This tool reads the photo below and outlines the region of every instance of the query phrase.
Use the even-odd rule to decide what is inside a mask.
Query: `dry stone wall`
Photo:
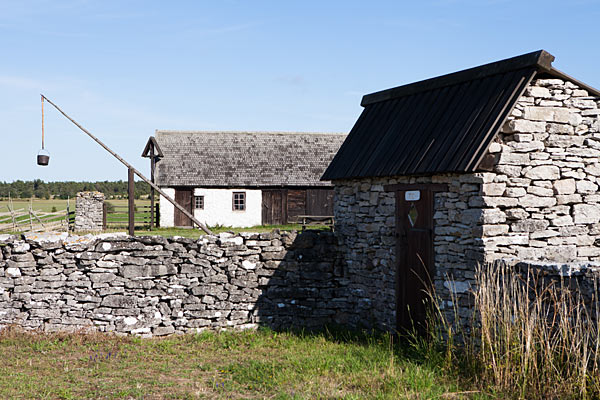
[[[350,297],[336,248],[334,233],[309,231],[303,233],[275,231],[271,233],[221,234],[217,236],[204,236],[200,239],[149,237],[131,237],[123,235],[28,237],[0,236],[0,327],[12,324],[46,331],[88,329],[109,332],[155,335],[190,332],[202,329],[251,328],[262,324],[277,328],[294,327],[316,327],[332,323],[348,323],[348,316],[368,303],[355,293]]]
[[[76,202],[75,229],[77,231],[93,231],[98,232],[103,230],[103,205],[105,198],[103,193],[95,191],[89,191],[87,192],[81,192],[77,193]]]
[[[496,143],[492,144],[489,151],[497,156],[497,163],[493,174],[486,174],[482,192],[483,207],[498,210],[498,217],[493,225],[484,225],[484,252],[488,261],[501,258],[516,258],[522,260],[555,261],[561,262],[576,261],[600,261],[600,187],[600,99],[589,96],[587,91],[570,82],[557,79],[538,79],[532,83],[518,102]]]
[[[482,202],[481,190],[484,180],[484,174],[446,174],[430,177],[400,177],[353,180],[340,180],[335,182],[334,210],[336,221],[336,232],[339,236],[340,250],[346,264],[349,286],[374,308],[372,318],[380,329],[396,330],[395,316],[396,310],[395,271],[396,267],[395,210],[395,193],[384,191],[384,184],[416,184],[431,183],[448,185],[448,191],[435,193],[434,200],[434,237],[435,275],[433,281],[438,296],[442,299],[442,308],[453,309],[450,291],[456,292],[454,296],[465,308],[461,310],[461,317],[469,318],[467,307],[472,299],[467,295],[474,277],[475,264],[483,259],[481,236],[485,224],[495,220],[498,213],[494,210],[487,210],[473,206]]]

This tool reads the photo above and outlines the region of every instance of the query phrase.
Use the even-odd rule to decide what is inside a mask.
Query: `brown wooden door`
[[[182,206],[191,213],[193,213],[192,204],[193,192],[193,188],[175,188],[175,201]],[[174,225],[177,227],[190,227],[193,225],[191,219],[181,212],[179,209],[175,208],[174,217]]]
[[[322,188],[318,189],[307,189],[306,213],[309,215],[322,216],[326,216],[333,215],[333,199],[334,191],[330,189],[325,189]]]
[[[287,218],[289,223],[297,223],[298,221],[297,215],[307,215],[306,208],[306,199],[307,195],[305,189],[287,189]]]
[[[276,189],[272,190],[262,190],[262,225],[272,225],[287,224],[287,190],[283,189]]]
[[[420,333],[425,333],[427,314],[430,302],[429,291],[431,287],[431,280],[435,273],[433,250],[433,199],[432,190],[406,190],[396,191],[397,269],[396,279],[397,315],[397,330],[403,331],[415,329]]]

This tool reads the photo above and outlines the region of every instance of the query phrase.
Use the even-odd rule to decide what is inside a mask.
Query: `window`
[[[233,192],[233,211],[245,211],[246,196],[246,192]]]
[[[194,199],[194,208],[197,209],[204,209],[204,196],[195,196]]]

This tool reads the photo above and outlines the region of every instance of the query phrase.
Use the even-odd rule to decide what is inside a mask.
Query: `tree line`
[[[13,198],[23,198],[28,199],[33,197],[43,199],[59,198],[60,199],[75,198],[77,193],[83,191],[98,191],[104,193],[107,198],[116,198],[127,197],[127,181],[121,181],[76,182],[74,181],[52,182],[45,182],[39,179],[28,181],[17,180],[13,182],[0,182],[0,198],[8,198],[9,196]],[[136,181],[134,194],[136,199],[150,194],[150,185],[142,181]]]

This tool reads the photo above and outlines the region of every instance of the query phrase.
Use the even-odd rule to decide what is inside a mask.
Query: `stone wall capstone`
[[[75,221],[74,231],[93,231],[98,232],[103,230],[103,205],[105,197],[103,193],[95,191],[77,192],[76,202]]]

